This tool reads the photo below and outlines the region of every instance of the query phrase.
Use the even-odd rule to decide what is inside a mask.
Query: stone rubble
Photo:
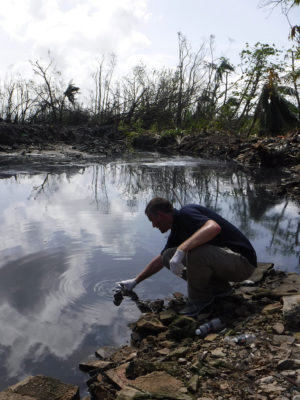
[[[268,263],[260,263],[258,268],[249,280],[235,285],[233,294],[224,299],[218,299],[207,311],[196,318],[177,315],[185,300],[183,294],[175,293],[169,299],[144,302],[138,299],[137,295],[131,297],[138,307],[145,310],[137,321],[131,325],[132,332],[130,344],[118,348],[106,346],[96,350],[94,359],[81,362],[79,368],[87,373],[87,384],[90,395],[82,400],[218,400],[225,399],[270,400],[300,399],[300,339],[299,318],[300,296],[300,275],[274,270],[273,265]],[[65,384],[56,379],[36,375],[0,392],[0,400],[80,400],[78,387]],[[203,338],[195,336],[195,330],[200,324],[214,318],[220,318],[225,325],[221,331],[211,332]]]
[[[79,388],[76,386],[64,383],[57,379],[52,378],[40,375],[33,377],[29,377],[15,385],[8,388],[1,392],[0,393],[0,400],[80,400]]]
[[[158,399],[172,400],[237,399],[279,400],[289,399],[296,400],[300,394],[300,333],[299,326],[300,286],[300,275],[274,271],[272,264],[260,263],[258,269],[249,281],[234,285],[234,293],[226,299],[218,299],[207,313],[194,318],[178,316],[177,312],[184,302],[183,295],[177,293],[170,299],[155,304],[148,302],[148,310],[153,307],[155,311],[145,312],[131,327],[132,331],[131,344],[118,349],[112,348],[98,349],[94,361],[80,364],[80,368],[88,371],[90,378],[87,382],[92,400],[113,399],[121,400]],[[216,317],[221,318],[226,327],[222,331],[209,333],[206,337],[200,338],[195,335],[195,329],[199,324]],[[255,338],[248,342],[230,340],[249,332]]]

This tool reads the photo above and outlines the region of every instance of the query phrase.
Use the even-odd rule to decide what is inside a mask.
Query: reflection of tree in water
[[[83,175],[85,172],[85,168],[81,168],[77,167],[77,168],[68,169],[67,171],[59,172],[60,171],[46,173],[45,175],[41,175],[41,183],[38,185],[34,185],[30,194],[29,199],[35,200],[42,195],[46,196],[46,197],[50,198],[52,194],[59,191],[61,187],[66,181],[70,183],[72,177],[76,175]],[[19,175],[18,178],[20,181],[22,180]],[[26,175],[22,176],[26,178]]]
[[[285,210],[288,204],[284,205],[280,212],[277,208],[272,211],[272,216],[268,216],[268,211],[273,208],[275,204],[280,202],[269,194],[266,187],[260,185],[256,186],[243,172],[236,170],[223,170],[209,167],[171,166],[128,165],[124,164],[120,168],[114,165],[113,184],[117,186],[126,200],[128,208],[132,201],[135,209],[138,197],[146,204],[154,195],[168,198],[176,205],[195,202],[211,208],[222,214],[224,203],[228,203],[232,221],[238,221],[239,228],[250,238],[256,234],[252,226],[252,220],[258,221],[272,233],[271,246],[274,252],[280,251],[286,254],[299,254],[299,221],[290,220],[285,217]]]
[[[247,193],[249,208],[249,214],[255,221],[259,221],[260,219],[266,212],[277,204],[281,202],[281,200],[273,196],[268,189],[266,185],[255,184],[255,187],[250,187],[250,184],[248,184],[247,189]]]
[[[128,165],[125,164],[120,167],[115,165],[110,167],[114,169],[112,183],[118,187],[122,194],[128,200],[132,201],[136,206],[136,197],[144,198],[145,204],[153,197],[156,196],[166,197],[176,204],[180,203],[184,204],[192,201],[201,203],[212,204],[216,196],[216,188],[212,188],[218,180],[214,171],[202,169],[205,172],[199,173],[190,167],[178,166],[162,166],[136,165],[132,164]]]
[[[300,222],[300,218],[297,219],[293,216],[286,216],[286,211],[289,203],[287,199],[282,205],[280,212],[273,212],[268,215],[264,215],[263,224],[268,230],[272,232],[271,239],[268,248],[272,249],[273,255],[279,252],[284,255],[296,255],[299,259],[299,266],[300,264],[300,247],[299,242]]]
[[[110,211],[110,203],[106,185],[106,171],[105,166],[100,166],[98,165],[93,167],[92,172],[92,179],[91,188],[93,195],[93,197],[97,206],[97,209],[102,211],[104,214],[108,214]]]
[[[299,254],[299,238],[300,222],[291,217],[287,218],[285,213],[288,203],[283,206],[281,210],[273,207],[280,202],[274,199],[268,192],[267,187],[259,182],[257,184],[252,181],[241,171],[234,169],[197,165],[165,165],[134,163],[109,163],[93,166],[87,170],[83,168],[65,174],[47,174],[41,178],[41,184],[33,188],[31,198],[35,199],[43,193],[48,197],[66,183],[74,174],[91,172],[91,181],[88,188],[93,197],[93,201],[101,212],[107,214],[111,212],[111,202],[112,198],[111,187],[117,190],[127,208],[132,212],[136,212],[140,204],[146,204],[154,196],[167,197],[176,207],[192,202],[207,206],[222,214],[224,209],[228,208],[227,218],[238,225],[241,230],[251,239],[255,237],[256,233],[252,225],[252,221],[259,221],[272,235],[269,247],[275,253],[279,251],[285,254]]]
[[[287,216],[286,213],[289,203],[288,199],[283,203],[281,209],[279,206],[282,200],[271,195],[267,187],[260,184],[255,185],[246,180],[245,182],[240,181],[239,187],[246,188],[246,195],[241,195],[237,193],[235,201],[231,208],[232,212],[237,214],[239,218],[241,230],[249,237],[253,236],[250,225],[251,220],[257,221],[271,233],[271,238],[268,247],[269,251],[272,250],[272,254],[280,253],[287,256],[296,255],[299,259],[300,255],[299,237],[300,227],[300,222],[299,218],[295,220],[295,216]]]
[[[48,182],[49,174],[47,174],[40,185],[36,186],[33,187],[31,195],[30,194],[29,198],[33,198],[35,200],[43,191],[44,193],[45,186],[46,186]]]

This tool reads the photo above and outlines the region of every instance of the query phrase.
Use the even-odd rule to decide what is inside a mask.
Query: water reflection
[[[233,166],[189,158],[164,158],[153,155],[141,155],[133,160],[117,160],[100,164],[46,169],[2,172],[0,183],[0,339],[0,352],[2,359],[0,389],[27,375],[43,373],[77,384],[85,379],[76,368],[77,364],[102,345],[124,343],[128,338],[127,323],[137,317],[140,311],[134,301],[125,298],[118,308],[114,306],[112,290],[116,281],[134,276],[163,246],[166,236],[153,229],[144,215],[145,204],[154,196],[168,197],[178,208],[181,203],[196,202],[214,209],[236,225],[249,237],[257,251],[259,261],[273,261],[277,268],[299,272],[299,229],[299,209],[293,202],[272,198],[264,181],[279,178],[261,175],[254,180]],[[185,284],[167,271],[161,271],[159,275],[138,286],[137,293],[141,299],[165,297],[177,290],[185,291]]]

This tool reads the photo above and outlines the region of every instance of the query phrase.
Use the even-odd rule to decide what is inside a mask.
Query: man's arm
[[[160,271],[163,267],[163,264],[162,257],[160,254],[157,256],[149,262],[149,263],[140,274],[135,277],[135,281],[138,283],[139,283],[144,280],[156,273]]]
[[[185,252],[189,251],[196,247],[206,243],[213,239],[215,237],[221,232],[221,228],[219,224],[218,224],[213,220],[208,220],[204,225],[191,236],[177,247],[179,249]]]
[[[158,255],[145,267],[143,271],[134,278],[128,280],[122,281],[115,283],[118,285],[115,287],[128,291],[132,291],[135,286],[142,281],[146,279],[159,271],[163,268],[163,264],[162,257],[161,255]]]
[[[191,250],[196,247],[204,244],[208,242],[218,235],[221,231],[221,227],[213,220],[209,220],[191,236],[178,246],[176,251],[170,261],[170,270],[176,275],[181,276],[184,268],[182,261],[185,255],[185,253]]]

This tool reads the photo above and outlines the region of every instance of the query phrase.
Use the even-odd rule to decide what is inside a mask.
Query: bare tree
[[[97,62],[97,69],[92,75],[94,82],[95,90],[92,96],[92,105],[91,107],[95,116],[101,121],[99,122],[104,122],[108,115],[111,115],[113,112],[112,104],[116,104],[112,86],[113,77],[115,69],[117,62],[116,55],[112,53],[108,61],[108,66],[106,66],[105,61],[105,56],[103,55]]]
[[[42,79],[42,83],[39,85],[35,85],[35,90],[38,104],[33,120],[41,116],[45,119],[54,122],[62,122],[64,114],[68,109],[65,100],[68,99],[73,108],[75,105],[75,97],[79,92],[79,88],[74,85],[71,81],[65,90],[62,88],[66,86],[61,78],[61,72],[57,70],[54,64],[54,59],[50,57],[50,60],[45,67],[40,61],[31,62],[32,67],[35,74]]]
[[[4,110],[5,118],[6,121],[11,122],[12,120],[13,115],[15,106],[14,101],[13,102],[16,87],[16,83],[11,80],[4,84],[4,89],[6,93],[6,106]]]
[[[290,20],[290,13],[293,8],[300,5],[300,0],[261,0],[259,4],[261,8],[262,7],[280,7],[283,14],[286,18],[290,27],[290,38],[296,41],[300,46],[300,25],[293,25]]]
[[[178,41],[179,59],[176,74],[178,90],[177,91],[177,103],[176,122],[176,126],[181,127],[183,118],[189,108],[194,101],[194,96],[200,89],[201,79],[200,66],[204,63],[205,49],[205,43],[202,44],[196,53],[193,53],[190,44],[180,31],[178,34]]]
[[[31,62],[32,67],[35,74],[42,78],[43,84],[41,88],[37,90],[37,94],[41,101],[41,110],[45,111],[48,107],[52,112],[54,121],[57,121],[57,114],[58,110],[57,106],[56,91],[57,88],[55,83],[52,82],[55,74],[57,75],[57,72],[52,69],[54,61],[51,57],[49,64],[44,67],[39,61]]]

